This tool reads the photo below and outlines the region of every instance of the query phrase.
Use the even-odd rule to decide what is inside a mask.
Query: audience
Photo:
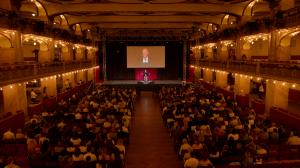
[[[59,101],[54,111],[47,111],[39,115],[35,115],[29,119],[23,131],[18,129],[16,134],[9,129],[4,133],[2,138],[4,144],[13,141],[20,143],[14,139],[24,139],[25,147],[24,161],[16,160],[16,163],[25,163],[28,157],[30,167],[43,167],[39,164],[51,161],[54,163],[65,163],[64,167],[83,165],[80,167],[89,167],[92,165],[99,167],[123,167],[123,162],[125,158],[126,150],[126,144],[128,144],[130,130],[131,116],[134,109],[134,104],[136,93],[134,89],[109,88],[103,86],[99,86],[93,91],[87,95],[81,94],[74,94],[69,99]],[[9,164],[5,167],[19,167],[15,164],[14,159],[10,160],[4,158],[4,161]],[[19,157],[15,151],[13,157]],[[91,163],[87,165],[81,164],[82,162]]]
[[[160,90],[159,95],[161,101],[162,117],[167,126],[170,130],[175,146],[184,162],[184,167],[213,167],[213,165],[226,164],[238,164],[244,167],[253,167],[254,164],[261,164],[268,154],[269,150],[272,146],[289,145],[300,145],[300,138],[291,132],[291,136],[287,138],[287,129],[283,126],[279,126],[275,123],[271,123],[270,120],[257,118],[254,110],[248,107],[242,108],[233,100],[218,93],[214,90],[205,90],[201,84],[195,84],[177,87],[164,87]]]

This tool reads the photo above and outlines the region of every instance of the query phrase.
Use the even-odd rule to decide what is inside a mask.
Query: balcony
[[[5,64],[1,64],[0,67],[0,85],[5,85],[13,83],[17,83],[22,81],[31,80],[37,78],[43,77],[66,72],[71,71],[88,68],[95,66],[95,64],[91,61],[73,61],[71,62],[62,62],[40,63],[27,63]]]
[[[193,60],[194,64],[194,65],[202,67],[210,68],[220,70],[236,73],[249,74],[249,75],[258,76],[266,78],[271,78],[271,79],[288,81],[295,82],[300,82],[300,64],[297,64],[285,62],[266,62],[244,61],[221,61],[201,60]]]

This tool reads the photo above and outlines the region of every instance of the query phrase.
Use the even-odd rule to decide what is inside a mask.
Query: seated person
[[[199,167],[213,167],[213,166],[209,159],[207,158],[209,157],[204,157],[200,159],[198,163],[199,163]]]
[[[185,159],[186,154],[190,154],[193,150],[189,143],[188,143],[187,139],[183,139],[182,144],[179,151],[179,155],[183,157]]]
[[[188,158],[185,162],[184,164],[184,168],[198,168],[199,164],[199,160],[196,158],[192,156],[193,157]]]
[[[290,135],[290,136],[287,141],[287,144],[290,145],[300,145],[300,137],[293,134],[295,133],[291,132]]]
[[[83,155],[83,160],[87,162],[92,162],[97,160],[97,158],[95,154],[91,152],[91,149],[89,148],[87,153]]]
[[[14,140],[15,138],[15,134],[10,130],[12,129],[8,129],[3,135],[3,140],[8,140],[6,141],[10,140]]]
[[[10,158],[8,159],[9,163],[10,164],[8,164],[3,168],[20,168],[20,166],[19,166],[15,164],[14,165],[14,160]]]
[[[76,133],[72,136],[74,137],[71,137],[70,142],[75,146],[79,146],[81,143],[81,139]]]
[[[76,162],[77,161],[83,161],[83,155],[81,153],[79,148],[78,147],[75,151],[75,152],[72,156],[72,161]]]
[[[18,129],[16,135],[16,139],[20,139],[18,140],[22,139],[25,139],[26,137],[24,133],[23,135],[22,129]]]

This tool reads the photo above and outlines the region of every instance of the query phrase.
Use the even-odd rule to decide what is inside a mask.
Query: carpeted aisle
[[[137,98],[135,114],[133,118],[132,127],[131,126],[130,144],[127,150],[126,163],[125,162],[126,168],[178,168],[182,167],[181,161],[178,158],[175,152],[168,132],[164,125],[160,115],[159,101],[157,97],[153,97],[151,92],[142,92],[140,96]]]

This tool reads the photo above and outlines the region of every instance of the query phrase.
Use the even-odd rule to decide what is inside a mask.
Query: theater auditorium
[[[0,168],[300,168],[300,0],[0,0]]]

